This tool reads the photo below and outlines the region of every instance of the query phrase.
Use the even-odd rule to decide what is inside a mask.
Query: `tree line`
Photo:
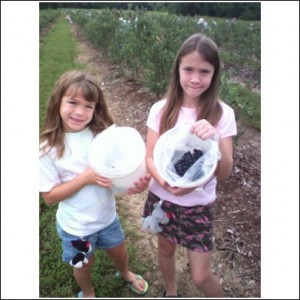
[[[260,20],[261,16],[261,4],[256,2],[244,3],[246,2],[216,2],[212,3],[206,2],[184,2],[180,3],[176,2],[40,2],[39,5],[40,9],[58,9],[62,8],[93,9],[108,9],[141,10],[158,11],[174,13],[178,15],[189,16],[197,16],[195,15],[203,16],[233,18],[233,17],[246,20]]]

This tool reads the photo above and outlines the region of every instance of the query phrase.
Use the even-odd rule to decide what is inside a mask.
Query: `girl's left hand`
[[[202,119],[191,125],[190,132],[194,134],[201,139],[204,140],[217,136],[217,132],[216,128],[209,123],[206,119]]]
[[[127,190],[127,194],[130,195],[143,192],[148,186],[150,181],[151,177],[150,173],[147,173],[144,177],[140,177],[139,180],[139,181],[134,182],[134,186],[128,188]]]

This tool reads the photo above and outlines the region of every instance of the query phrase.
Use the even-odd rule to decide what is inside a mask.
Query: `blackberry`
[[[192,154],[191,151],[185,152],[182,157],[178,162],[174,164],[175,169],[177,174],[182,177],[191,166],[203,155],[203,153],[202,151],[198,149],[194,149]]]

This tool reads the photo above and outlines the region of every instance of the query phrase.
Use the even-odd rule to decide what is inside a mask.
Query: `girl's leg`
[[[121,243],[121,244],[113,248],[105,249],[105,250],[117,269],[118,269],[122,276],[127,275],[128,271],[128,255],[126,247],[124,242]]]
[[[94,262],[94,257],[93,255],[87,259],[89,260],[87,264],[84,264],[82,268],[75,268],[74,266],[73,271],[74,277],[77,283],[81,289],[83,293],[83,297],[86,298],[92,297],[91,298],[95,297],[95,292],[92,286],[91,275],[91,267],[93,266]]]
[[[172,243],[166,239],[166,238],[159,234],[158,235],[158,261],[159,265],[165,284],[166,296],[171,295],[177,295],[177,289],[175,273],[175,256],[176,244]]]
[[[211,264],[212,252],[201,253],[189,250],[187,252],[193,281],[202,291],[206,297],[223,297],[224,295],[223,290],[218,279],[216,277],[212,272],[211,268]]]
[[[128,253],[124,242],[121,243],[121,244],[113,248],[107,249],[105,249],[108,255],[120,273],[123,279],[130,282],[134,285],[134,287],[141,291],[141,292],[144,291],[144,285],[145,283],[143,279],[137,279],[134,273],[133,273],[129,271],[128,260]]]

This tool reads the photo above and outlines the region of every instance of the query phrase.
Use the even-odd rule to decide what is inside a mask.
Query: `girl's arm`
[[[166,182],[165,181],[159,174],[154,164],[153,153],[155,145],[160,135],[152,129],[148,128],[147,136],[146,149],[146,165],[148,170],[151,175],[160,185],[164,187]]]
[[[42,192],[42,196],[47,204],[53,204],[61,201],[66,199],[71,196],[82,188],[88,184],[96,184],[103,187],[108,188],[112,186],[112,180],[98,175],[89,167],[81,174],[80,174],[73,179],[69,181],[55,186],[48,192]]]
[[[216,174],[218,180],[224,180],[231,174],[233,165],[233,141],[232,137],[226,137],[228,138],[220,139],[219,143],[219,147],[221,154],[221,158],[219,162],[219,167]]]

